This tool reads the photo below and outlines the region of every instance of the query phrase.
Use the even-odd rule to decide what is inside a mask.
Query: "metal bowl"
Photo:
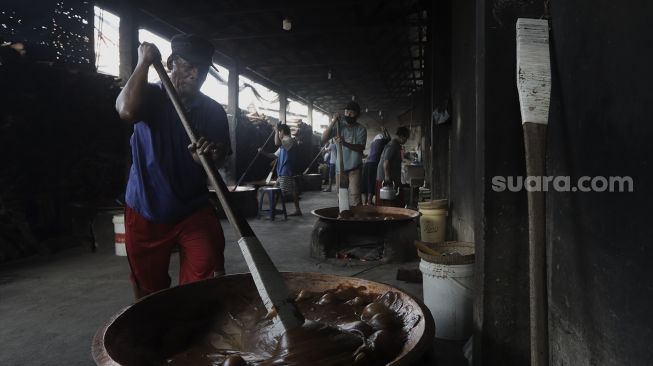
[[[258,210],[257,188],[253,186],[241,185],[234,190],[234,186],[227,186],[229,196],[230,196],[234,205],[234,209],[241,215],[248,218],[256,217]],[[218,217],[224,219],[226,215],[221,205],[215,196],[213,187],[209,187],[209,191],[211,192],[210,198],[216,210]]]
[[[98,330],[93,340],[92,355],[97,365],[146,365],[145,359],[164,359],[170,355],[184,350],[184,343],[189,336],[209,331],[208,327],[212,318],[228,316],[225,310],[235,297],[245,297],[260,302],[250,274],[236,274],[176,287],[155,293],[120,311]],[[396,292],[411,316],[414,326],[408,331],[406,341],[399,355],[386,365],[392,366],[409,365],[417,361],[432,344],[435,330],[433,319],[428,309],[421,301],[398,289],[388,285],[356,278],[351,278],[325,274],[287,272],[282,274],[291,291],[296,292],[305,289],[309,291],[318,292],[334,289],[340,286],[364,286],[367,292],[374,294],[383,294],[389,291]]]

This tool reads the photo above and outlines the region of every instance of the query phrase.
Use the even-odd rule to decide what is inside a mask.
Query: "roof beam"
[[[215,9],[216,11],[215,15],[226,17],[244,16],[251,15],[256,15],[268,13],[291,13],[294,15],[302,14],[306,12],[313,11],[331,9],[344,9],[356,6],[366,2],[363,0],[353,0],[349,1],[345,0],[341,1],[333,0],[322,2],[312,2],[310,1],[298,3],[302,5],[294,4],[291,6],[255,7],[249,7],[244,9],[232,10]],[[190,12],[181,15],[180,18],[194,18],[194,17],[203,15],[206,13],[196,12]]]
[[[210,34],[209,39],[215,42],[237,40],[241,41],[274,38],[290,38],[311,35],[339,34],[366,33],[391,28],[398,28],[403,29],[410,24],[400,23],[395,23],[390,23],[371,25],[358,25],[323,27],[311,27],[298,30],[285,31],[280,28],[255,34],[244,34],[241,32],[229,35],[225,35],[221,33]]]

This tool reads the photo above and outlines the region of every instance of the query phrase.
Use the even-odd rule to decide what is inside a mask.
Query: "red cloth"
[[[183,220],[173,225],[155,223],[147,220],[131,208],[127,206],[125,210],[125,221],[126,249],[132,273],[130,279],[143,296],[169,287],[171,282],[168,270],[171,254],[174,246],[179,245],[180,264],[179,283],[184,284],[214,277],[214,271],[224,271],[224,249],[225,241],[222,229],[215,213],[210,206],[200,209]]]
[[[395,207],[399,207],[403,208],[405,206],[405,202],[403,192],[401,189],[400,185],[395,182],[395,186],[399,191],[399,195],[393,200],[384,200],[380,199],[380,190],[382,187],[382,182],[377,180],[375,189],[376,193],[376,200],[375,205],[378,206]],[[391,183],[386,183],[386,185]]]

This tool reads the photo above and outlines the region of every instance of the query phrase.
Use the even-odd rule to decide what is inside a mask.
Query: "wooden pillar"
[[[308,109],[308,123],[311,127],[311,130],[314,131],[313,118],[313,101],[311,100],[309,100],[307,105]]]
[[[227,164],[228,175],[227,177],[230,182],[234,183],[238,178],[236,160],[237,162],[237,141],[236,136],[239,113],[239,65],[234,61],[233,65],[229,68],[228,87],[228,104],[227,111],[229,123],[230,137],[232,153]]]
[[[431,1],[427,6],[427,23],[426,39],[424,53],[424,62],[425,66],[423,75],[424,79],[423,94],[423,112],[422,135],[424,138],[422,148],[422,162],[425,169],[425,184],[433,190],[435,185],[434,172],[433,133],[432,113],[435,107],[433,92],[434,87],[433,78],[433,70],[434,64],[432,54],[433,42],[434,36],[433,5]]]
[[[120,18],[119,29],[119,77],[121,80],[121,85],[124,86],[131,74],[138,60],[138,26],[137,17],[133,5],[127,3],[121,7],[119,14]]]
[[[138,61],[138,23],[135,9],[132,4],[126,3],[119,8],[118,14],[120,18],[119,29],[119,76],[121,86],[124,86],[131,75]],[[123,174],[125,183],[128,181],[132,163],[131,148],[131,144],[130,140],[133,132],[133,125],[128,123],[123,123],[123,137],[122,141],[124,161],[124,169]]]
[[[279,94],[280,109],[279,110],[279,119],[281,123],[286,124],[287,120],[287,105],[288,107],[287,93],[284,91],[280,91]]]

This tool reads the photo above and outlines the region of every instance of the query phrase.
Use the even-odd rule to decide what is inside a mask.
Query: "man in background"
[[[401,171],[402,157],[401,153],[402,147],[407,141],[409,137],[409,129],[406,127],[399,127],[396,132],[396,137],[386,145],[382,153],[378,164],[377,173],[376,191],[377,197],[377,206],[382,206],[405,207],[403,193],[400,188],[401,186]],[[399,191],[399,193],[394,200],[381,200],[379,194],[380,190],[384,185],[388,185]]]
[[[383,128],[383,133],[377,134],[370,145],[369,154],[365,162],[363,169],[362,188],[361,190],[363,198],[363,205],[372,205],[376,190],[376,185],[377,169],[381,153],[386,145],[390,141],[390,137],[385,128]]]
[[[295,212],[288,214],[288,216],[303,216],[299,204],[299,196],[296,181],[297,172],[296,167],[298,159],[299,150],[297,148],[297,141],[291,136],[291,132],[288,125],[279,123],[276,128],[275,139],[275,145],[279,147],[274,154],[268,153],[259,148],[261,153],[273,159],[278,159],[276,166],[278,176],[276,186],[280,188],[285,196],[292,196],[295,207]]]
[[[329,171],[329,177],[328,188],[323,189],[323,192],[332,192],[332,185],[335,180],[336,169],[337,153],[337,146],[332,138],[328,145],[328,151],[329,157],[328,162],[325,158],[325,163],[328,163]]]

